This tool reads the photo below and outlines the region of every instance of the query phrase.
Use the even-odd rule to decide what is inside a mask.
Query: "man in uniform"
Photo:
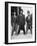
[[[32,35],[32,14],[30,14],[30,11],[27,11],[28,16],[26,18],[27,25],[26,30],[26,34],[29,29],[30,29]]]

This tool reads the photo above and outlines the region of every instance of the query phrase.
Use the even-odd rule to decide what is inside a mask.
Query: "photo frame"
[[[24,2],[5,2],[5,44],[36,43],[36,3],[24,3]],[[14,15],[14,11],[16,13],[16,16],[20,14],[20,10],[18,11],[18,9],[20,9],[21,8],[23,10],[23,13],[25,15],[25,19],[27,17],[27,10],[29,10],[31,15],[32,14],[32,34],[30,34],[30,37],[28,33],[28,37],[26,33],[24,36],[20,33],[19,36],[17,35],[17,36],[14,35],[14,36],[12,36],[13,39],[11,40],[11,31],[13,27],[11,27],[11,20],[14,20],[12,19],[12,15]],[[25,35],[27,36],[27,39],[25,38]],[[21,36],[21,39],[20,36]],[[13,9],[15,9],[13,10]],[[16,10],[17,10],[17,11]],[[11,15],[11,16],[10,15]],[[18,36],[18,37],[17,36]],[[16,38],[17,37],[17,38]],[[19,37],[19,38],[18,37]],[[23,37],[23,38],[22,37]]]

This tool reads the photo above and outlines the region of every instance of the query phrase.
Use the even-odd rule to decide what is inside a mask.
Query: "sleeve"
[[[29,17],[26,17],[26,21],[27,23],[27,18]]]
[[[19,16],[17,16],[17,21],[16,19],[18,25],[19,23]]]
[[[13,21],[14,23],[13,17],[11,17],[11,25],[13,25]]]
[[[23,15],[23,23],[25,26],[25,15]]]

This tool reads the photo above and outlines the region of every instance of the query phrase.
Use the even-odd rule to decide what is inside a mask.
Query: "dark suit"
[[[26,19],[27,24],[26,31],[27,32],[29,28],[32,34],[32,14],[31,16],[27,16]],[[28,18],[29,17],[31,18]]]
[[[25,27],[24,29],[25,21],[25,15],[20,16],[22,15],[18,15],[17,18],[17,23],[19,26],[18,35],[20,32],[20,30],[24,30],[23,31],[25,35]]]

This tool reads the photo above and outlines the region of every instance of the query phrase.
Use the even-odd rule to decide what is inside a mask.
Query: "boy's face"
[[[27,14],[30,15],[30,11],[28,11]]]
[[[30,11],[29,13],[26,14],[30,15]]]

